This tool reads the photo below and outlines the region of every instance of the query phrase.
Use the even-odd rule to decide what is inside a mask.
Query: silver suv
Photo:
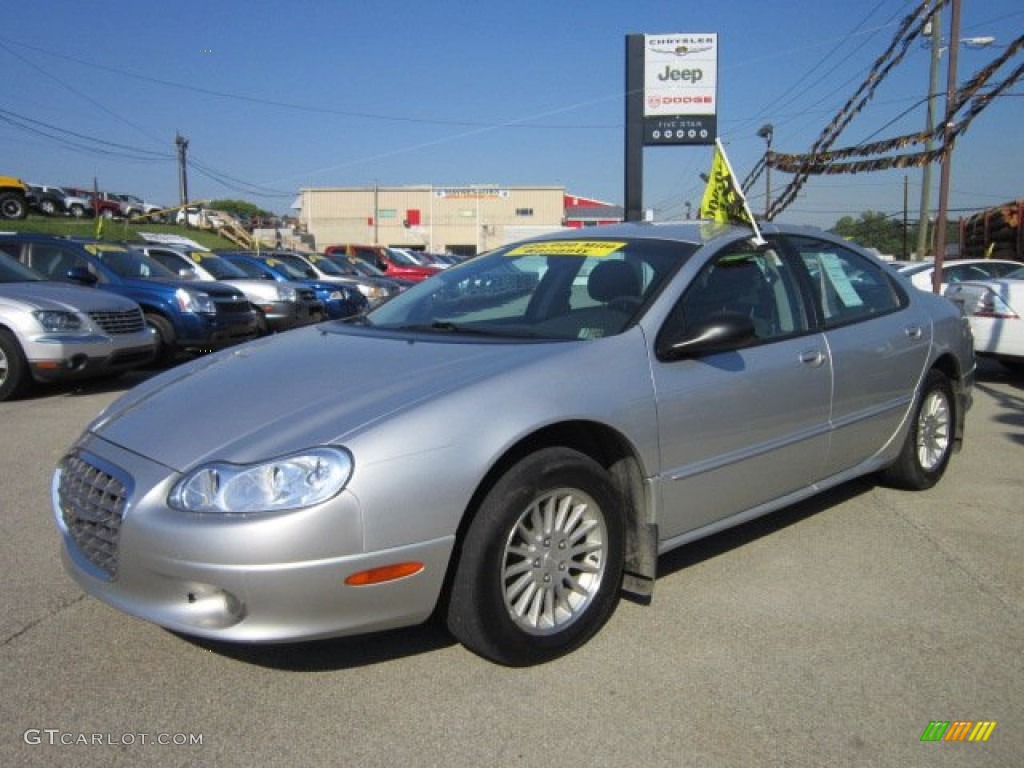
[[[146,325],[140,308],[135,302],[114,294],[48,280],[0,250],[0,402],[24,392],[33,382],[56,382],[115,374],[152,361],[156,350],[156,336]]]

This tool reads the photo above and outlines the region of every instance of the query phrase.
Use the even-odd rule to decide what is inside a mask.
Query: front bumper
[[[327,319],[323,304],[319,301],[307,302],[283,301],[279,302],[262,302],[256,304],[264,314],[268,330],[272,332],[278,332],[322,321]]]
[[[272,515],[195,515],[169,509],[164,502],[178,476],[162,466],[88,435],[54,473],[53,505],[63,540],[64,567],[85,591],[123,611],[175,631],[222,640],[248,642],[285,642],[360,633],[420,623],[430,615],[439,596],[455,537],[448,536],[376,552],[362,552],[362,511],[357,500],[347,492],[317,507]],[[346,577],[371,568],[408,561],[422,562],[424,568],[411,576],[372,586],[346,586]],[[78,503],[88,493],[72,490],[82,476],[90,486],[101,485],[107,497],[121,499],[103,510]]]
[[[128,370],[151,362],[156,352],[156,337],[150,329],[123,336],[108,336],[96,334],[49,334],[33,338],[25,343],[24,349],[34,380],[44,383],[52,383],[82,379]]]
[[[220,315],[186,315],[186,326],[183,333],[176,341],[181,349],[206,352],[224,348],[256,338],[259,334],[259,320],[255,309],[244,313],[231,313]]]

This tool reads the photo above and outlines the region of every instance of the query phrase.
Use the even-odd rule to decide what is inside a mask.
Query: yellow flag
[[[721,145],[717,143],[707,186],[701,203],[700,218],[722,223],[736,223],[750,226],[754,225],[753,219],[746,207],[746,202],[736,183]]]
[[[103,234],[104,225],[105,217],[101,215],[98,215],[95,230],[95,239],[101,239]]]

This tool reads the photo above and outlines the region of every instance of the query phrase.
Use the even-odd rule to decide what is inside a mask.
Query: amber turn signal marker
[[[374,568],[352,574],[345,579],[345,584],[352,586],[365,586],[394,580],[415,574],[422,570],[424,566],[419,562],[406,562]]]

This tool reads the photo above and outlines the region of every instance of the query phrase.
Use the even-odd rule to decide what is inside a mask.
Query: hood
[[[0,284],[0,299],[7,299],[20,302],[34,309],[45,310],[57,309],[80,312],[89,312],[105,310],[123,311],[133,309],[137,306],[134,302],[120,296],[108,292],[55,281],[32,281],[30,282],[6,283]]]
[[[469,343],[440,336],[404,336],[382,333],[332,323],[310,326],[256,341],[175,368],[136,387],[114,403],[91,425],[90,432],[180,472],[210,459],[249,463],[317,445],[340,443],[359,430],[436,397],[551,355],[561,345],[545,343]]]

